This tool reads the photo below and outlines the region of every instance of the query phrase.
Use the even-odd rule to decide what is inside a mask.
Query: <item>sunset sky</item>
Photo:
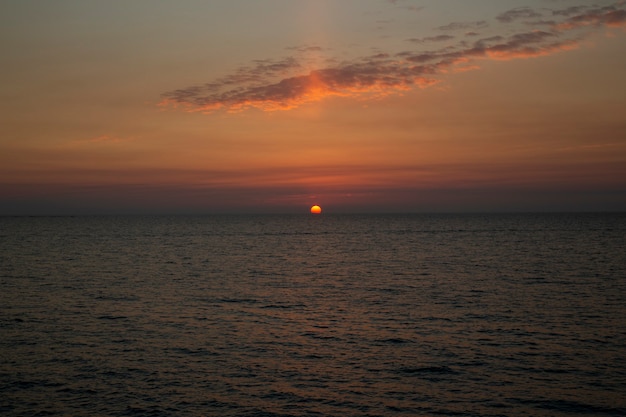
[[[345,212],[585,211],[626,210],[626,1],[534,0],[243,0],[206,1],[97,0],[16,1],[0,0],[0,107],[0,215],[247,212],[308,213],[312,204],[323,206],[324,213]]]

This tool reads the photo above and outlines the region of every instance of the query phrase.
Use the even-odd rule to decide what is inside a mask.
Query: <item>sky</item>
[[[326,213],[377,212],[626,211],[626,0],[215,0],[112,0],[0,1],[0,215],[272,213],[307,213],[312,204],[320,204]]]

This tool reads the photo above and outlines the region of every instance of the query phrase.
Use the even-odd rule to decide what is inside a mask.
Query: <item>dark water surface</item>
[[[526,214],[522,215],[379,215],[152,217],[0,218],[0,414],[8,416],[443,416],[626,416],[626,214]]]

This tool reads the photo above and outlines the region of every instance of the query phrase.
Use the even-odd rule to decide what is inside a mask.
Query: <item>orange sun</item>
[[[321,214],[322,210],[320,206],[319,205],[315,205],[311,207],[310,212],[313,214]]]

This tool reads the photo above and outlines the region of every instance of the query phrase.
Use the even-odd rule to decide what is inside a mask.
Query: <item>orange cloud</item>
[[[564,41],[539,47],[530,47],[528,46],[516,48],[501,48],[497,47],[493,48],[489,48],[485,50],[485,54],[490,58],[500,60],[524,59],[551,55],[558,52],[572,50],[578,48],[579,45],[577,41],[571,40]]]
[[[374,60],[333,68],[328,68],[312,71],[308,74],[285,78],[275,83],[248,86],[217,93],[196,87],[176,91],[164,94],[163,104],[188,105],[191,111],[209,112],[223,108],[233,111],[237,111],[252,107],[268,111],[290,109],[308,102],[318,101],[331,96],[360,96],[379,97],[403,90],[407,90],[414,86],[425,87],[437,82],[428,75],[432,72],[423,67],[408,66],[404,63],[395,63],[390,60],[378,62]]]
[[[175,107],[182,106],[188,111],[213,112],[218,110],[237,111],[253,108],[268,111],[293,109],[306,103],[319,101],[329,97],[378,98],[416,88],[424,88],[439,82],[442,75],[477,68],[473,61],[484,59],[499,60],[510,60],[545,56],[578,48],[582,35],[572,29],[585,28],[626,26],[626,11],[622,8],[625,3],[620,1],[611,6],[595,9],[585,6],[572,7],[551,13],[562,22],[548,21],[529,22],[525,19],[541,18],[543,13],[527,7],[514,9],[496,16],[496,20],[505,24],[506,34],[517,20],[523,20],[523,26],[551,27],[547,30],[527,30],[506,36],[495,33],[471,43],[466,40],[459,40],[456,45],[429,51],[418,50],[396,53],[382,52],[372,56],[359,58],[330,67],[315,69],[305,74],[300,72],[305,68],[294,56],[278,60],[257,60],[250,66],[240,68],[232,74],[205,84],[167,92],[162,95],[162,105]],[[446,31],[490,28],[486,20],[466,23],[456,22],[437,28]],[[414,43],[449,41],[457,38],[451,35],[440,35],[408,40]],[[472,32],[470,36],[475,37],[478,33]]]

